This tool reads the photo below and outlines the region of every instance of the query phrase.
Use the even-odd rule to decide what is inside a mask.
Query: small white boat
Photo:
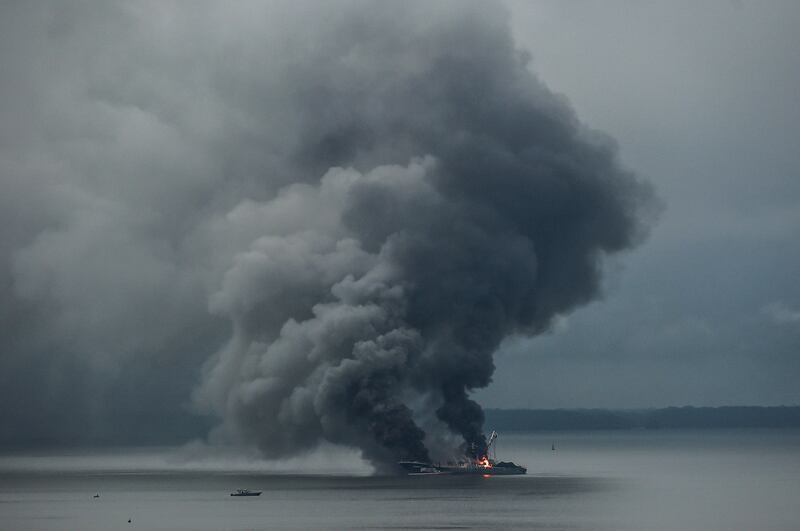
[[[236,491],[230,494],[230,496],[236,496],[240,497],[249,496],[257,496],[261,495],[262,491],[253,491],[246,489],[237,489]]]

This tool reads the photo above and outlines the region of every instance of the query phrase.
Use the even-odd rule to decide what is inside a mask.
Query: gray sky
[[[617,138],[624,162],[654,183],[667,206],[647,243],[624,258],[608,279],[606,299],[570,316],[556,335],[527,341],[510,341],[497,357],[496,384],[480,395],[486,405],[531,407],[613,407],[678,405],[793,404],[800,403],[800,246],[800,108],[795,101],[800,85],[800,64],[795,60],[800,43],[794,29],[800,20],[800,10],[795,2],[542,2],[513,4],[515,34],[520,44],[533,52],[532,68],[554,90],[567,96],[583,120]]]
[[[433,82],[413,92],[410,80],[445,48],[484,65],[485,85],[508,74],[503,35],[508,21],[517,46],[531,54],[527,67],[547,87],[567,100],[583,123],[616,139],[620,163],[653,185],[664,207],[645,244],[607,259],[602,299],[573,311],[569,304],[546,335],[507,338],[495,356],[494,384],[474,395],[482,405],[492,407],[622,407],[800,403],[800,140],[800,63],[796,60],[800,9],[796,2],[509,2],[509,17],[488,4],[474,42],[435,37],[438,26],[471,28],[458,3],[411,12],[355,2],[342,11],[311,2],[302,6],[250,3],[187,9],[185,4],[158,3],[121,6],[97,4],[3,4],[0,27],[0,420],[18,440],[79,440],[94,436],[134,440],[140,432],[179,433],[193,422],[190,412],[229,411],[232,369],[274,338],[287,316],[304,317],[308,301],[331,288],[321,271],[364,271],[370,259],[338,249],[315,261],[320,249],[343,236],[322,190],[279,191],[292,182],[314,186],[331,166],[352,164],[366,181],[378,164],[399,164],[413,174],[409,158],[447,149],[456,129],[473,127],[451,119],[449,104]],[[266,235],[284,238],[302,225],[329,239],[254,243]],[[534,84],[533,102],[558,117],[564,111]],[[275,254],[302,252],[303,261],[258,262]],[[282,299],[280,312],[267,302]]]

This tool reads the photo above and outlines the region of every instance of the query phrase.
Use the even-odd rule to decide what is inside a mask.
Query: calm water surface
[[[195,461],[177,463],[162,456],[181,453],[168,450],[89,454],[80,452],[63,455],[0,455],[0,529],[10,531],[150,529],[167,530],[372,529],[714,530],[800,529],[800,431],[792,430],[687,432],[671,431],[501,434],[498,457],[529,466],[529,475],[516,477],[364,477],[364,467],[352,461],[341,466],[352,473],[318,474],[259,466],[257,472],[244,472],[241,465],[228,467]],[[232,498],[227,494],[238,487],[264,490],[259,498]]]

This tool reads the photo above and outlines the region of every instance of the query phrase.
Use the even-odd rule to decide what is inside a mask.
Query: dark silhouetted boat
[[[484,476],[501,475],[525,475],[528,469],[512,462],[497,461],[488,456],[489,452],[494,449],[494,444],[497,438],[497,433],[493,430],[486,444],[486,456],[469,458],[443,464],[418,461],[402,461],[398,462],[399,467],[409,475],[449,474],[460,475],[480,475]]]

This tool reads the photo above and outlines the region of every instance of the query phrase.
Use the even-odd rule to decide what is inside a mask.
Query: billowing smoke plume
[[[469,398],[471,390],[489,385],[494,368],[492,355],[508,334],[534,334],[546,330],[553,318],[593,299],[598,294],[602,256],[630,247],[641,235],[640,216],[649,199],[649,190],[619,165],[611,142],[583,128],[563,99],[551,93],[528,71],[526,56],[515,49],[503,16],[461,4],[450,16],[426,19],[415,9],[370,5],[355,18],[340,18],[313,42],[313,55],[287,71],[310,120],[294,157],[301,169],[325,173],[317,184],[293,184],[281,190],[273,200],[241,204],[230,216],[259,220],[262,231],[246,252],[237,255],[212,303],[212,310],[233,320],[234,335],[208,366],[198,401],[215,408],[230,428],[274,456],[300,451],[325,440],[360,447],[373,462],[429,458],[426,442],[446,440],[446,433],[458,434],[462,447],[478,453],[484,451],[482,408]]]
[[[179,440],[191,410],[215,417],[221,433],[261,447],[267,455],[288,455],[327,441],[357,447],[374,463],[483,450],[482,412],[469,393],[491,383],[494,352],[505,336],[545,332],[553,318],[597,297],[604,256],[633,246],[645,233],[642,221],[651,202],[649,188],[620,166],[612,140],[583,127],[564,98],[554,95],[532,74],[526,53],[515,48],[504,8],[487,2],[242,2],[227,4],[66,2],[0,4],[0,222],[0,425],[0,441],[125,442]]]

